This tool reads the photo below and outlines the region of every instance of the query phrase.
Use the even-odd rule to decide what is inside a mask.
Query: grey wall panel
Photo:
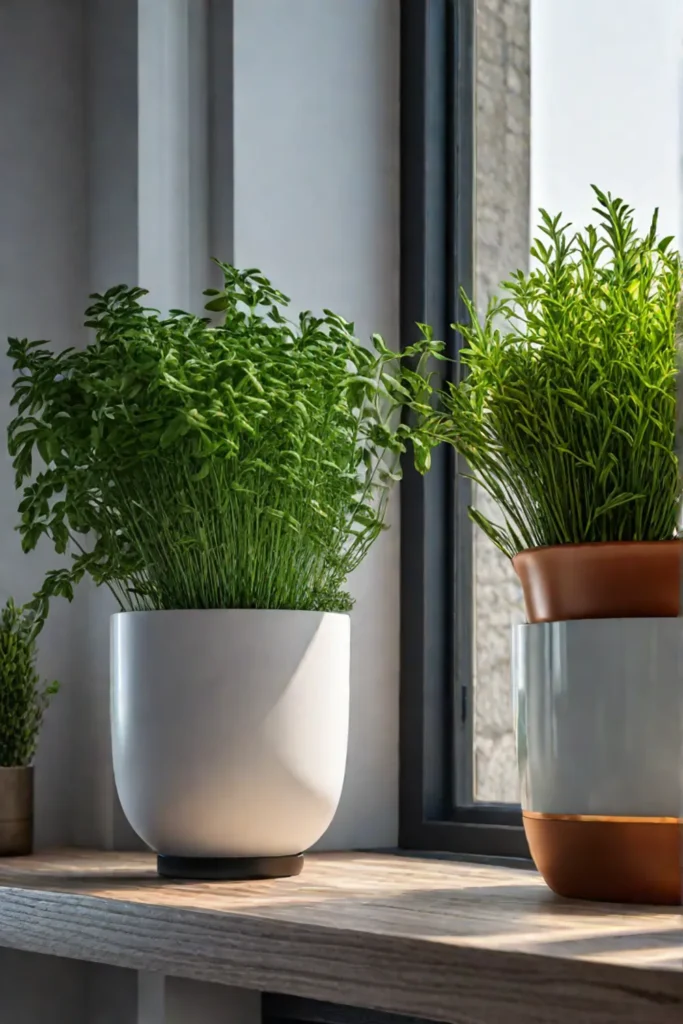
[[[293,300],[294,308],[330,308],[354,320],[360,337],[381,331],[389,344],[398,345],[399,225],[399,4],[394,0],[234,0],[234,256],[241,266],[260,266]],[[397,841],[398,724],[399,534],[396,502],[391,532],[382,537],[350,585],[357,602],[352,619],[352,676],[350,744],[347,780],[338,815],[323,843],[331,847],[389,845]]]

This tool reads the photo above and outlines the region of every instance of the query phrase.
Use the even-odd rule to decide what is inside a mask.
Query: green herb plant
[[[41,341],[9,339],[9,354],[16,372],[13,401],[18,413],[9,428],[9,448],[22,497],[20,530],[25,551],[47,535],[58,553],[71,552],[69,566],[49,573],[36,601],[45,603],[54,595],[72,596],[74,584],[86,573],[112,589],[122,609],[280,608],[344,611],[352,605],[345,582],[383,529],[388,492],[400,475],[399,457],[410,447],[418,470],[426,472],[435,439],[425,426],[431,412],[431,357],[441,358],[441,345],[429,333],[399,356],[376,334],[369,350],[354,337],[354,325],[332,312],[302,313],[294,323],[286,318],[288,300],[261,273],[220,263],[225,287],[207,290],[207,309],[219,322],[175,309],[166,317],[141,305],[144,289],[119,286],[93,298],[86,323],[96,334],[85,349],[54,353]]]
[[[502,285],[503,297],[493,297],[482,323],[465,295],[471,322],[457,326],[465,342],[460,359],[468,372],[442,396],[446,413],[434,426],[440,436],[453,444],[471,476],[497,504],[502,520],[496,523],[474,508],[469,514],[499,548],[510,557],[523,549],[558,544],[603,541],[665,540],[673,538],[676,525],[679,482],[675,446],[676,400],[676,312],[681,283],[681,261],[669,238],[657,238],[657,210],[644,238],[635,231],[632,208],[594,187],[598,224],[578,232],[541,209],[541,233],[530,251],[534,261],[528,274],[518,270]]]
[[[17,607],[11,597],[0,613],[0,767],[23,767],[32,764],[44,712],[52,695],[58,691],[58,683],[46,684],[42,683],[36,668],[36,638],[43,624],[41,617],[32,609]]]

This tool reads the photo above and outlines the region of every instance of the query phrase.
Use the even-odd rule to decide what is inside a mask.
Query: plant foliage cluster
[[[680,487],[676,454],[676,327],[682,264],[670,238],[658,239],[656,210],[646,236],[638,236],[630,207],[595,188],[597,224],[578,231],[542,210],[541,237],[532,245],[532,270],[511,275],[481,321],[466,295],[470,323],[460,324],[462,377],[433,400],[433,359],[443,359],[443,347],[422,324],[420,340],[398,355],[376,334],[369,349],[356,340],[353,324],[329,311],[287,319],[288,300],[257,270],[242,271],[221,262],[224,288],[206,290],[208,318],[173,309],[166,318],[143,305],[144,289],[119,286],[93,296],[86,323],[95,337],[84,349],[55,353],[42,341],[10,338],[9,352],[16,373],[8,440],[21,499],[19,527],[26,552],[47,537],[68,562],[47,575],[43,587],[25,609],[9,600],[0,614],[0,767],[31,764],[44,709],[58,684],[41,684],[36,668],[36,641],[53,595],[70,597],[84,573],[113,590],[121,609],[277,608],[346,611],[352,603],[345,584],[383,528],[390,487],[401,477],[401,457],[410,450],[418,472],[428,471],[432,447],[445,440],[454,446],[471,476],[493,499],[501,516],[494,521],[473,507],[471,517],[507,556],[537,546],[615,540],[667,540],[675,535]]]
[[[501,513],[502,523],[471,509],[471,516],[499,548],[509,556],[529,547],[599,541],[672,539],[676,527],[679,478],[675,449],[676,395],[676,315],[681,282],[681,261],[669,238],[658,239],[656,210],[648,233],[641,238],[634,227],[633,212],[623,201],[595,189],[598,224],[577,232],[542,210],[542,236],[532,245],[532,270],[514,273],[503,285],[503,298],[493,298],[481,325],[469,300],[470,323],[456,326],[466,343],[461,355],[467,374],[443,396],[447,415],[435,418],[435,430],[454,445],[475,481],[492,497]]]
[[[208,289],[207,308],[220,322],[174,309],[166,318],[142,305],[143,289],[120,286],[93,297],[86,324],[96,332],[86,349],[53,353],[44,342],[10,339],[9,350],[16,373],[13,402],[18,411],[8,430],[17,486],[23,489],[20,530],[25,551],[47,536],[59,553],[72,552],[69,567],[50,573],[36,601],[44,605],[56,593],[71,598],[74,584],[86,573],[113,590],[122,609],[251,608],[347,610],[351,603],[345,581],[383,529],[388,491],[400,475],[399,457],[410,447],[419,470],[426,471],[434,438],[425,425],[431,411],[429,358],[441,356],[441,346],[429,333],[400,356],[391,351],[377,334],[369,350],[354,337],[354,325],[329,311],[318,317],[306,311],[293,323],[286,316],[288,300],[257,270],[240,271],[222,262],[224,289]]]
[[[33,610],[18,608],[10,598],[0,613],[0,767],[22,767],[30,765],[34,756],[43,715],[50,698],[58,689],[58,683],[42,684],[36,668],[36,638],[42,627],[42,620]]]

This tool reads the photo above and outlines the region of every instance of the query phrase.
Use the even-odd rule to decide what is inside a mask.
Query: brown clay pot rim
[[[516,558],[526,554],[549,550],[587,548],[613,548],[631,546],[654,546],[683,544],[683,537],[678,537],[667,540],[620,541],[570,542],[565,542],[552,545],[543,545],[523,549],[512,556],[512,562]]]
[[[680,564],[683,559],[683,544],[680,536],[664,540],[615,540],[557,544],[525,549],[512,557],[511,564],[521,582],[527,618],[530,623],[599,618],[658,617],[677,616],[680,608]],[[624,582],[629,573],[633,574],[637,587],[624,587]]]

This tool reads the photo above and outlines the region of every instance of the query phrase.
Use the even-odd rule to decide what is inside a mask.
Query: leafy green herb
[[[670,238],[657,239],[657,210],[647,234],[639,238],[633,225],[633,211],[621,200],[594,188],[599,224],[577,233],[541,209],[541,236],[530,250],[536,266],[527,274],[519,271],[503,284],[504,297],[492,299],[482,325],[466,296],[471,323],[458,326],[466,343],[461,358],[469,372],[443,396],[447,415],[435,423],[435,432],[452,443],[481,487],[493,498],[503,515],[502,526],[471,508],[471,517],[503,552],[511,556],[525,548],[566,543],[627,540],[662,540],[674,537],[680,484],[675,449],[676,386],[676,312],[681,283],[681,260]]]
[[[17,767],[30,765],[34,756],[43,715],[51,696],[59,690],[56,682],[43,685],[36,669],[36,639],[44,622],[34,610],[18,608],[10,597],[0,614],[0,767]]]
[[[48,575],[36,603],[59,594],[71,598],[74,584],[86,573],[113,590],[122,609],[233,608],[349,609],[351,601],[344,584],[383,528],[389,488],[400,476],[399,457],[411,446],[417,468],[426,472],[434,439],[424,426],[431,413],[429,358],[441,356],[442,346],[429,333],[399,357],[376,334],[371,351],[354,338],[354,325],[333,313],[302,313],[295,324],[286,319],[287,299],[257,270],[240,271],[221,262],[225,288],[208,290],[208,311],[225,314],[218,323],[177,310],[165,318],[141,305],[144,289],[119,286],[93,298],[85,324],[95,330],[95,340],[84,349],[54,354],[42,343],[10,338],[9,351],[16,373],[13,401],[18,413],[8,430],[17,486],[23,489],[20,529],[25,550],[31,550],[45,534],[59,553],[71,550],[71,565]]]

